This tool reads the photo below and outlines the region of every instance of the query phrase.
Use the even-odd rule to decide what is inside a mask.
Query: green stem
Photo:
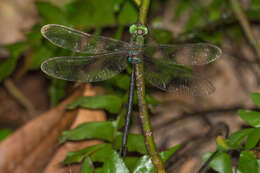
[[[139,17],[138,19],[140,24],[145,25],[148,11],[149,9],[150,4],[150,0],[142,0],[139,10]]]
[[[233,11],[236,17],[239,21],[245,33],[247,38],[252,46],[253,46],[256,51],[258,57],[260,60],[260,46],[255,38],[254,34],[247,18],[247,17],[240,4],[238,1],[239,0],[230,0],[232,8]]]
[[[144,67],[142,62],[135,65],[135,69],[136,83],[138,99],[139,109],[141,122],[143,127],[143,131],[145,138],[146,147],[151,157],[153,163],[158,173],[164,173],[166,172],[164,167],[163,162],[158,152],[155,144],[151,126],[150,122],[149,117],[146,100],[145,97],[145,88],[144,75],[143,77],[144,71]],[[139,12],[139,23],[143,25],[145,25],[148,11],[150,3],[150,0],[143,0],[140,7]],[[137,40],[139,45],[144,45],[144,40],[142,36],[142,39]]]
[[[133,0],[136,4],[139,8],[141,4],[141,0]]]

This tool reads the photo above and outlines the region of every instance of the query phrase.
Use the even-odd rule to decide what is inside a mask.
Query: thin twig
[[[30,115],[33,115],[35,113],[35,109],[33,105],[29,99],[18,89],[12,81],[11,79],[8,79],[4,80],[4,85],[8,92],[28,111]]]
[[[260,46],[255,38],[256,38],[253,32],[246,15],[242,8],[240,2],[239,4],[238,0],[230,0],[232,8],[233,11],[236,17],[239,21],[246,35],[246,36],[250,43],[254,48],[256,52],[259,59],[260,59]]]

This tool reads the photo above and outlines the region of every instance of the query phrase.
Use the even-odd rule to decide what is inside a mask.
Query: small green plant
[[[230,135],[229,138],[225,139],[219,136],[216,141],[217,143],[217,148],[216,152],[212,153],[205,154],[202,159],[206,160],[210,159],[207,163],[210,167],[219,173],[232,173],[232,158],[234,158],[234,153],[239,154],[238,163],[235,167],[239,173],[258,173],[260,169],[260,165],[259,154],[260,151],[258,145],[260,138],[260,112],[256,111],[246,110],[238,110],[238,115],[247,123],[249,127],[235,132]],[[260,108],[260,94],[256,93],[251,94],[251,98],[256,105]]]
[[[81,150],[67,153],[67,157],[61,164],[68,165],[75,163],[83,163],[82,168],[82,173],[89,172],[118,172],[123,173],[134,172],[138,173],[142,172],[149,173],[155,172],[155,169],[149,156],[145,146],[144,139],[143,135],[137,134],[129,134],[128,137],[127,147],[129,152],[136,153],[135,156],[129,156],[122,158],[116,151],[120,149],[122,142],[122,134],[119,130],[120,124],[119,117],[116,121],[96,122],[91,122],[85,123],[80,125],[74,129],[68,131],[64,131],[60,139],[60,143],[63,143],[67,141],[79,141],[89,139],[99,139],[104,141],[104,143],[91,146]],[[181,145],[177,145],[164,152],[161,152],[160,155],[162,158],[163,162],[166,162],[169,157],[178,149],[179,149]],[[97,162],[104,163],[99,167],[94,167],[93,164]]]

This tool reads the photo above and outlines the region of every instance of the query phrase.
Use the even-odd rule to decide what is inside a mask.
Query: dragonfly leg
[[[124,130],[123,135],[122,141],[122,145],[120,149],[120,154],[123,158],[124,157],[126,156],[127,146],[127,141],[128,133],[130,122],[132,110],[133,101],[134,91],[135,81],[134,83],[135,72],[134,63],[132,66],[132,71],[130,80],[129,93],[128,99],[127,112],[125,120]]]

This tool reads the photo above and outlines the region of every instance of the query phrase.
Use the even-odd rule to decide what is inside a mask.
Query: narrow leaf
[[[111,144],[103,143],[101,144],[99,144],[87,147],[81,150],[76,151],[68,152],[66,157],[64,161],[61,163],[65,165],[75,163],[79,163],[87,156],[103,149],[103,148],[110,147],[112,148]]]
[[[100,95],[98,96],[89,96],[81,97],[76,100],[70,104],[69,104],[67,108],[70,109],[74,109],[78,107],[80,107],[92,109],[105,109],[111,113],[118,113],[120,109],[122,100],[120,97],[113,95]]]
[[[175,146],[170,148],[170,149],[164,152],[161,152],[160,155],[164,163],[179,149],[180,149],[181,145],[182,144],[179,144]]]
[[[80,125],[74,129],[66,131],[63,132],[61,137],[60,139],[60,143],[63,143],[68,140],[75,141],[77,141],[87,139],[100,139],[110,141],[114,140],[113,139],[115,129],[112,123],[113,122],[108,121],[106,122],[91,122],[85,123]]]

